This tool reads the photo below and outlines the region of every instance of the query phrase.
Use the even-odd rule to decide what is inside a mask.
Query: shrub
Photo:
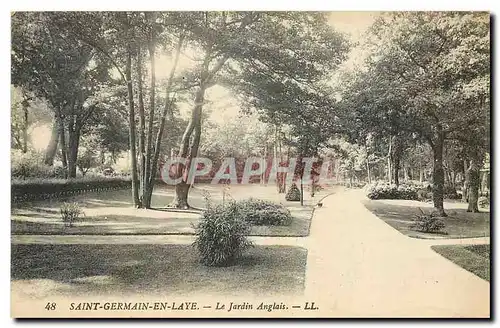
[[[295,183],[292,183],[287,193],[286,194],[285,199],[288,201],[300,201],[300,197],[301,197],[300,191]]]
[[[461,199],[462,197],[459,193],[455,192],[453,193],[446,193],[443,195],[444,199]]]
[[[419,199],[419,187],[410,185],[403,185],[397,186],[393,184],[374,183],[365,189],[367,193],[367,197],[371,199],[398,199],[415,200]]]
[[[226,266],[234,263],[241,255],[244,250],[252,244],[247,238],[250,228],[247,222],[241,218],[241,214],[237,204],[234,201],[225,206],[222,205],[210,206],[204,212],[200,222],[196,227],[197,235],[194,245],[197,249],[199,253],[201,262],[205,265],[210,266]]]
[[[243,219],[253,225],[270,225],[274,226],[281,225],[286,226],[291,224],[292,218],[290,211],[284,205],[263,200],[250,198],[236,203]]]
[[[482,197],[479,197],[478,202],[478,206],[480,207],[484,207],[482,208],[489,206],[490,204],[489,198],[484,196],[480,196]]]
[[[417,192],[417,200],[424,202],[428,201],[428,200],[432,199],[432,193],[430,193],[425,189],[419,189]]]
[[[443,197],[446,199],[461,199],[461,196],[457,191],[455,187],[449,185],[445,185],[443,189]]]
[[[43,157],[41,153],[33,152],[23,153],[19,151],[11,151],[11,173],[12,177],[24,178],[35,177],[48,177],[50,169],[51,168],[43,163]]]
[[[24,153],[16,150],[11,152],[11,174],[12,178],[20,179],[39,178],[65,178],[65,169],[59,165],[49,166],[44,163],[44,155],[39,152],[32,152]]]
[[[445,227],[445,223],[439,213],[435,212],[428,214],[424,213],[419,207],[421,213],[416,216],[413,222],[410,226],[410,229],[422,232],[430,233],[434,233],[439,232]]]
[[[66,177],[67,171],[64,167],[60,166],[54,166],[50,168],[49,173],[49,177],[52,178],[58,178],[63,179]]]
[[[78,203],[74,202],[72,203],[65,203],[61,206],[60,211],[61,218],[65,225],[70,227],[72,226],[74,221],[78,220],[83,213]]]
[[[344,182],[343,185],[346,187],[354,189],[362,189],[366,186],[366,182],[354,181],[352,183],[348,182]]]

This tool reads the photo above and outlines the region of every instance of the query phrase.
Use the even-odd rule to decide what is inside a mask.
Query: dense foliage
[[[421,214],[418,214],[415,218],[413,222],[410,226],[410,229],[415,230],[420,232],[431,233],[436,233],[440,232],[445,228],[445,224],[442,217],[439,213],[434,211],[429,214],[425,214],[421,209]]]
[[[418,186],[402,185],[396,186],[395,184],[379,183],[374,183],[367,188],[367,197],[371,199],[395,199],[418,200],[418,191],[422,188],[416,187]]]
[[[44,163],[44,158],[43,154],[35,152],[27,153],[16,152],[11,153],[11,177],[15,179],[38,178],[65,178],[65,169],[61,166],[50,166]]]
[[[292,183],[290,187],[285,196],[285,199],[288,201],[300,201],[301,195],[300,191],[295,183]]]
[[[210,206],[205,210],[201,219],[196,227],[197,235],[194,244],[199,253],[201,262],[208,266],[225,266],[233,264],[251,244],[247,237],[250,227],[247,221],[242,217],[240,209],[236,203],[233,202],[226,205],[220,205]]]
[[[428,183],[411,182],[411,181],[403,183],[398,186],[394,184],[390,184],[384,181],[376,181],[369,185],[365,186],[365,190],[366,194],[369,199],[399,199],[412,200],[427,201],[432,199],[432,184]],[[444,198],[451,199],[457,199],[461,197],[452,186],[446,186],[444,189]]]
[[[162,161],[174,155],[191,159],[203,154],[220,164],[227,155],[242,158],[250,156],[277,157],[283,162],[296,158],[317,156],[335,162],[335,177],[351,187],[382,179],[390,184],[371,191],[374,199],[389,197],[426,200],[432,198],[435,208],[444,216],[443,198],[458,198],[457,189],[462,188],[463,201],[469,201],[469,211],[477,211],[478,189],[487,193],[489,160],[490,54],[490,15],[483,12],[398,12],[370,14],[372,23],[359,43],[337,29],[334,17],[326,12],[138,12],[17,12],[12,15],[12,61],[11,146],[25,154],[33,151],[38,128],[46,128],[49,141],[42,160],[13,159],[12,175],[19,178],[67,176],[73,178],[116,163],[123,152],[128,152],[126,172],[132,176],[132,196],[135,207],[150,207],[154,183]],[[190,184],[183,180],[176,188],[173,206],[187,209]],[[207,110],[218,112],[222,107],[239,108],[242,115],[211,123]],[[407,181],[432,182],[432,190],[416,190]],[[175,167],[174,177],[187,176],[189,163]],[[288,198],[298,201],[300,192],[295,186]],[[285,192],[284,179],[276,178],[279,192]],[[294,175],[302,176],[300,167]]]
[[[240,212],[241,217],[251,225],[284,226],[290,225],[292,221],[292,217],[290,211],[283,205],[268,201],[251,198],[249,199],[236,202],[238,209]]]

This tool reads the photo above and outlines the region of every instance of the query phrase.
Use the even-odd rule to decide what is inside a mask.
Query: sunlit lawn
[[[283,204],[291,211],[293,218],[291,226],[252,226],[251,235],[272,236],[307,236],[309,232],[310,222],[314,205],[327,191],[320,192],[313,198],[305,191],[305,205],[301,207],[299,203],[285,201],[285,194],[278,194],[274,186],[248,185],[238,185],[227,188],[222,185],[197,185],[190,191],[189,200],[191,206],[199,210],[189,211],[173,211],[165,207],[173,201],[174,189],[170,186],[160,185],[155,188],[152,203],[153,209],[149,210],[141,209],[135,209],[132,205],[130,190],[124,190],[90,193],[79,195],[65,199],[55,199],[13,205],[12,210],[11,230],[13,234],[167,234],[195,234],[194,226],[200,219],[200,209],[206,208],[205,194],[209,192],[212,203],[228,202],[232,199],[239,200],[252,197],[269,200]],[[60,218],[59,209],[64,202],[78,202],[86,215],[72,227],[65,227]]]

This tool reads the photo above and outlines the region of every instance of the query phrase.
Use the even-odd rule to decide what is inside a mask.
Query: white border
[[[498,12],[498,1],[474,0],[464,0],[442,1],[435,0],[407,1],[374,0],[358,1],[345,1],[305,0],[295,1],[285,0],[281,1],[259,0],[247,1],[210,0],[182,1],[125,1],[115,2],[109,1],[105,3],[101,0],[89,0],[77,2],[58,0],[33,1],[23,0],[18,0],[14,2],[1,2],[0,21],[1,27],[0,42],[2,49],[0,56],[2,72],[0,77],[2,81],[1,96],[3,108],[0,112],[1,131],[5,132],[5,137],[0,138],[0,154],[2,154],[0,161],[0,174],[2,178],[1,191],[1,218],[4,226],[1,249],[3,268],[1,275],[2,287],[1,291],[2,327],[11,327],[17,323],[10,319],[10,183],[10,141],[7,134],[10,129],[10,35],[10,12],[22,10],[222,10],[313,10],[346,11],[429,10],[476,10]],[[111,322],[81,322],[76,324],[91,324],[95,327],[104,327]],[[456,322],[424,322],[429,326],[454,324]],[[121,322],[117,323],[141,327],[145,322]],[[343,326],[354,322],[331,322],[338,326]],[[207,324],[206,322],[191,322],[182,324],[194,325]],[[285,322],[286,326],[296,326],[304,323]],[[499,147],[498,133],[496,133],[494,146]],[[496,128],[500,126],[498,113],[495,119]],[[494,169],[496,173],[499,161],[496,157]],[[493,33],[495,39],[493,45],[498,41],[498,33]],[[166,322],[161,324],[178,325],[178,322]],[[36,323],[53,326],[54,322]],[[409,322],[393,322],[398,325],[405,325]],[[473,326],[481,323],[472,323],[468,322],[463,324]],[[494,201],[496,205],[499,197],[497,192]],[[369,322],[356,322],[356,324],[366,324]],[[496,95],[496,88],[490,94]],[[499,174],[495,174],[497,178],[493,183],[497,182]],[[493,234],[497,232],[499,223]],[[67,321],[59,324],[67,325]],[[378,324],[386,325],[385,321]],[[496,66],[494,74],[498,72]],[[498,313],[497,308],[493,313]],[[497,280],[497,274],[493,279]],[[491,260],[495,263],[496,258]],[[214,322],[210,324],[220,324]]]

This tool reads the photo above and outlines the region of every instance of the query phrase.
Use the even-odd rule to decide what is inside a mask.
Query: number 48
[[[45,307],[46,310],[55,310],[56,308],[56,303],[50,303],[49,301]]]

